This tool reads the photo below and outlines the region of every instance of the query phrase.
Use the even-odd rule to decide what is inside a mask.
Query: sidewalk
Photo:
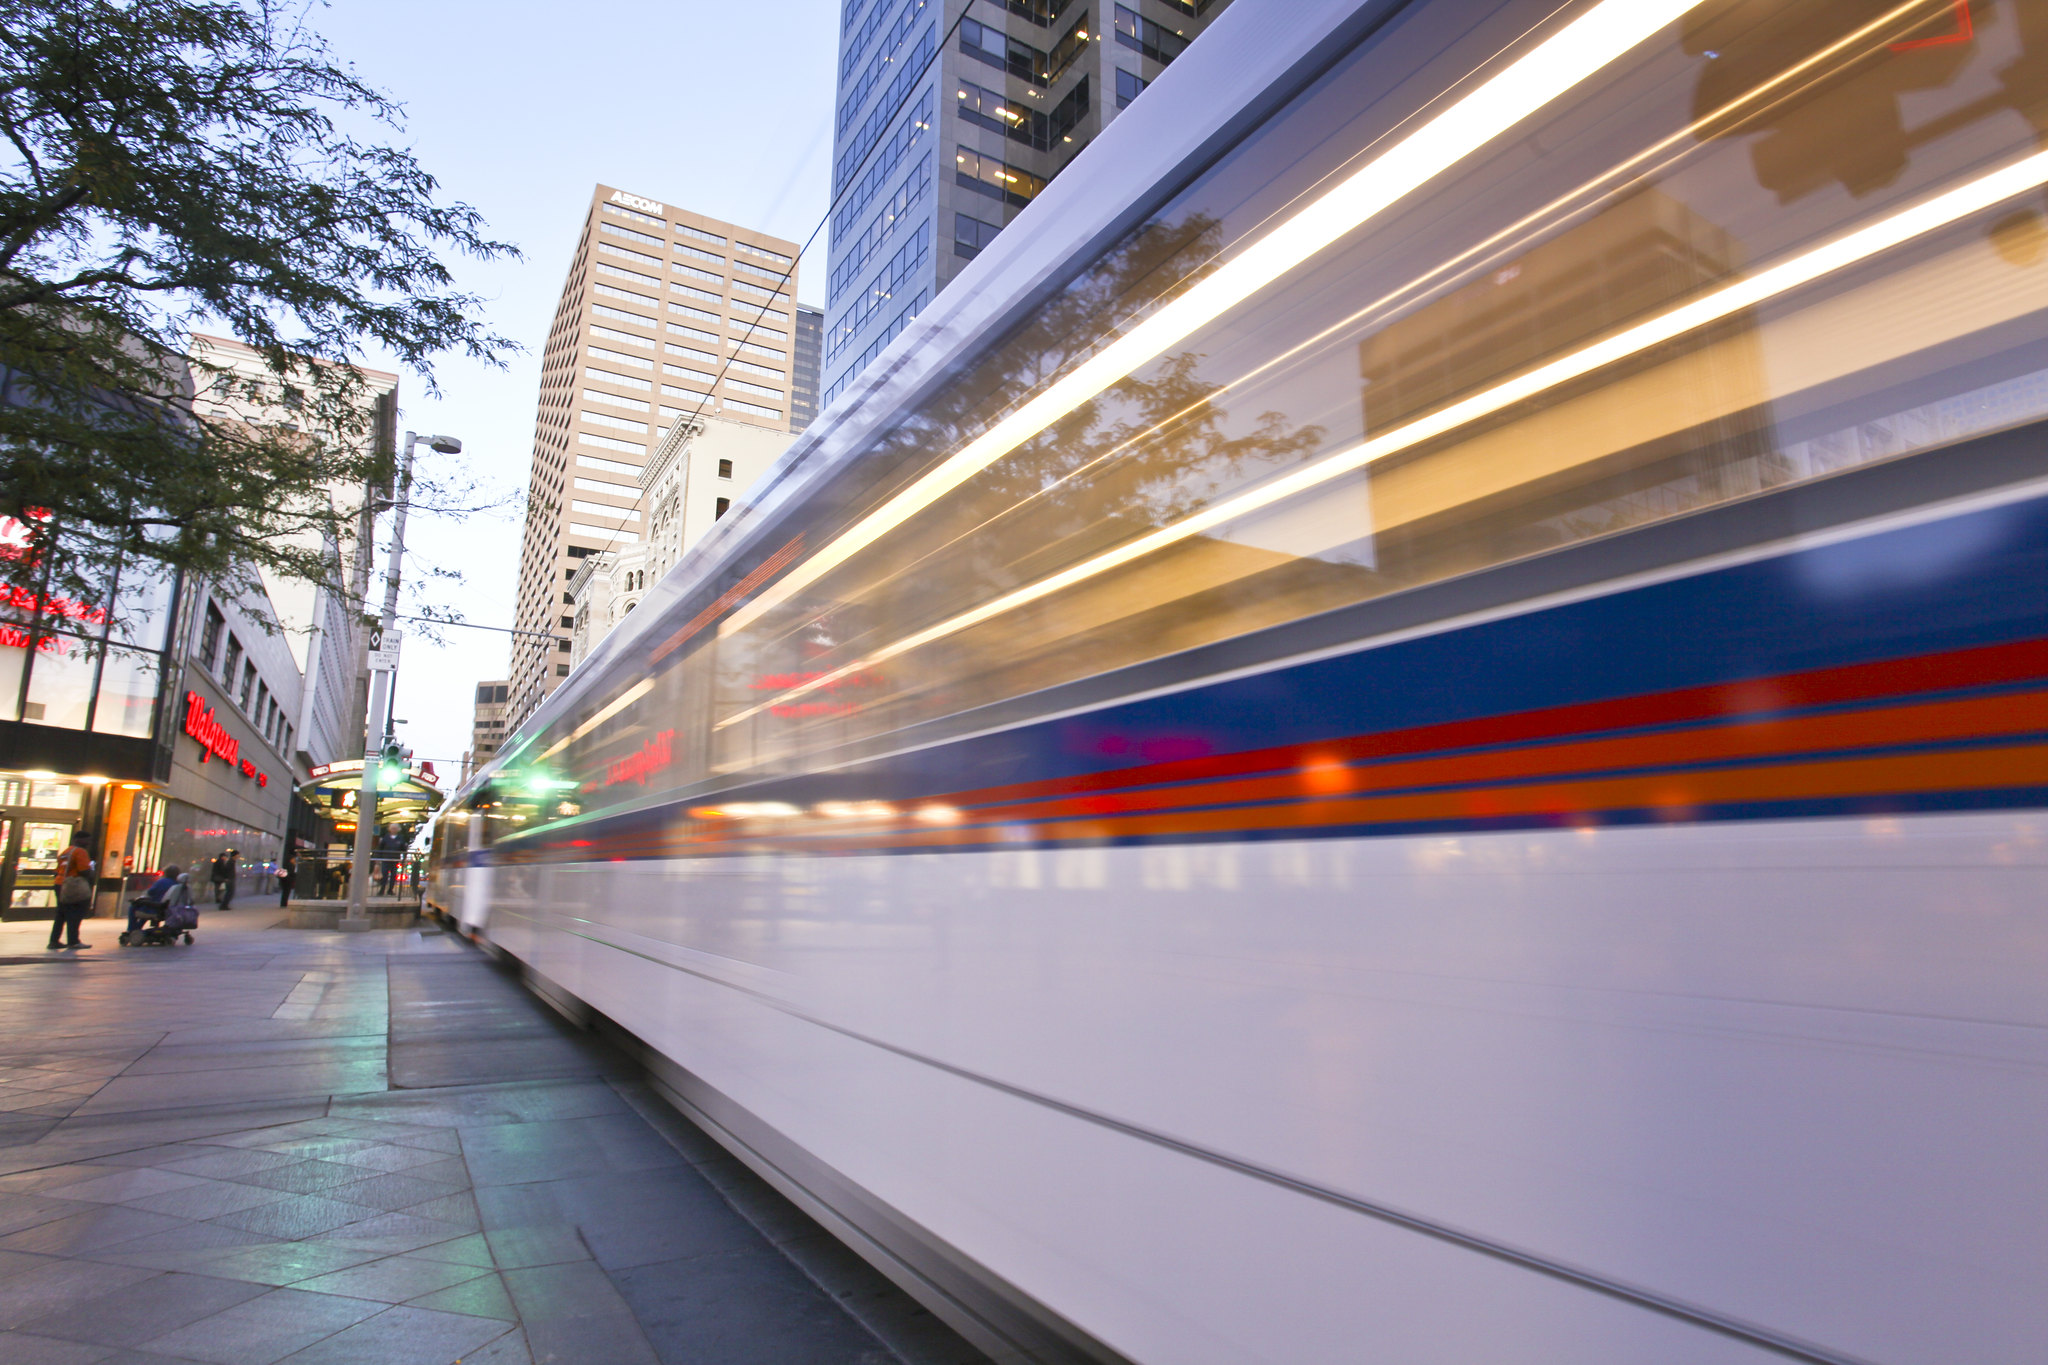
[[[438,933],[308,933],[278,928],[275,907],[206,913],[194,947],[121,950],[114,920],[87,921],[88,952],[46,952],[47,924],[0,924],[0,1360],[12,1365],[269,1365],[766,1365],[770,1362],[963,1365],[983,1359],[649,1093],[614,1050],[564,1024],[472,947]]]

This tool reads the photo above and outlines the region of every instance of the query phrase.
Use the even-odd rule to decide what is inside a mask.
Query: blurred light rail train
[[[2048,1361],[2048,254],[2048,5],[2034,0],[1240,0],[919,315],[456,799],[440,822],[431,897],[542,980],[646,1041],[671,1092],[726,1143],[998,1358],[1167,1362]],[[927,129],[911,156],[954,158]]]

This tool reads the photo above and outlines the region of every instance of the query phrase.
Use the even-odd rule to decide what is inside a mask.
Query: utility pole
[[[381,753],[386,738],[379,728],[388,729],[388,696],[395,671],[399,593],[414,449],[421,438],[409,430],[405,436],[396,489],[396,514],[387,563],[385,594],[379,629],[382,659],[371,659],[368,632],[364,634],[358,665],[370,669],[371,681],[365,719],[365,741],[347,907],[338,927],[349,932],[369,929],[367,907],[372,853],[377,836]],[[432,449],[445,454],[459,453],[462,447],[458,439],[439,435],[425,438]],[[365,597],[367,593],[367,567],[373,545],[367,535],[357,569]],[[375,511],[373,492],[365,514],[366,525],[373,527]]]

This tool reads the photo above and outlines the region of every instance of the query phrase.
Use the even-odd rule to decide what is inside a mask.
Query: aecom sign
[[[635,209],[658,215],[665,213],[665,207],[660,201],[654,201],[620,191],[615,191],[610,201]]]

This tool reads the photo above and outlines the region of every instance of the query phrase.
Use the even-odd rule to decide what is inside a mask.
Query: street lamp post
[[[408,430],[405,435],[395,500],[396,515],[388,557],[383,608],[379,624],[384,661],[371,660],[367,632],[359,653],[359,668],[371,669],[371,685],[365,721],[365,751],[359,789],[347,908],[338,927],[355,932],[369,928],[367,905],[371,856],[376,835],[380,777],[379,766],[385,736],[379,732],[394,674],[398,600],[414,448],[423,438],[437,453],[456,454],[463,448],[459,439],[442,435],[422,437]],[[362,550],[366,560],[372,548],[366,537]],[[374,524],[374,507],[368,521]]]

